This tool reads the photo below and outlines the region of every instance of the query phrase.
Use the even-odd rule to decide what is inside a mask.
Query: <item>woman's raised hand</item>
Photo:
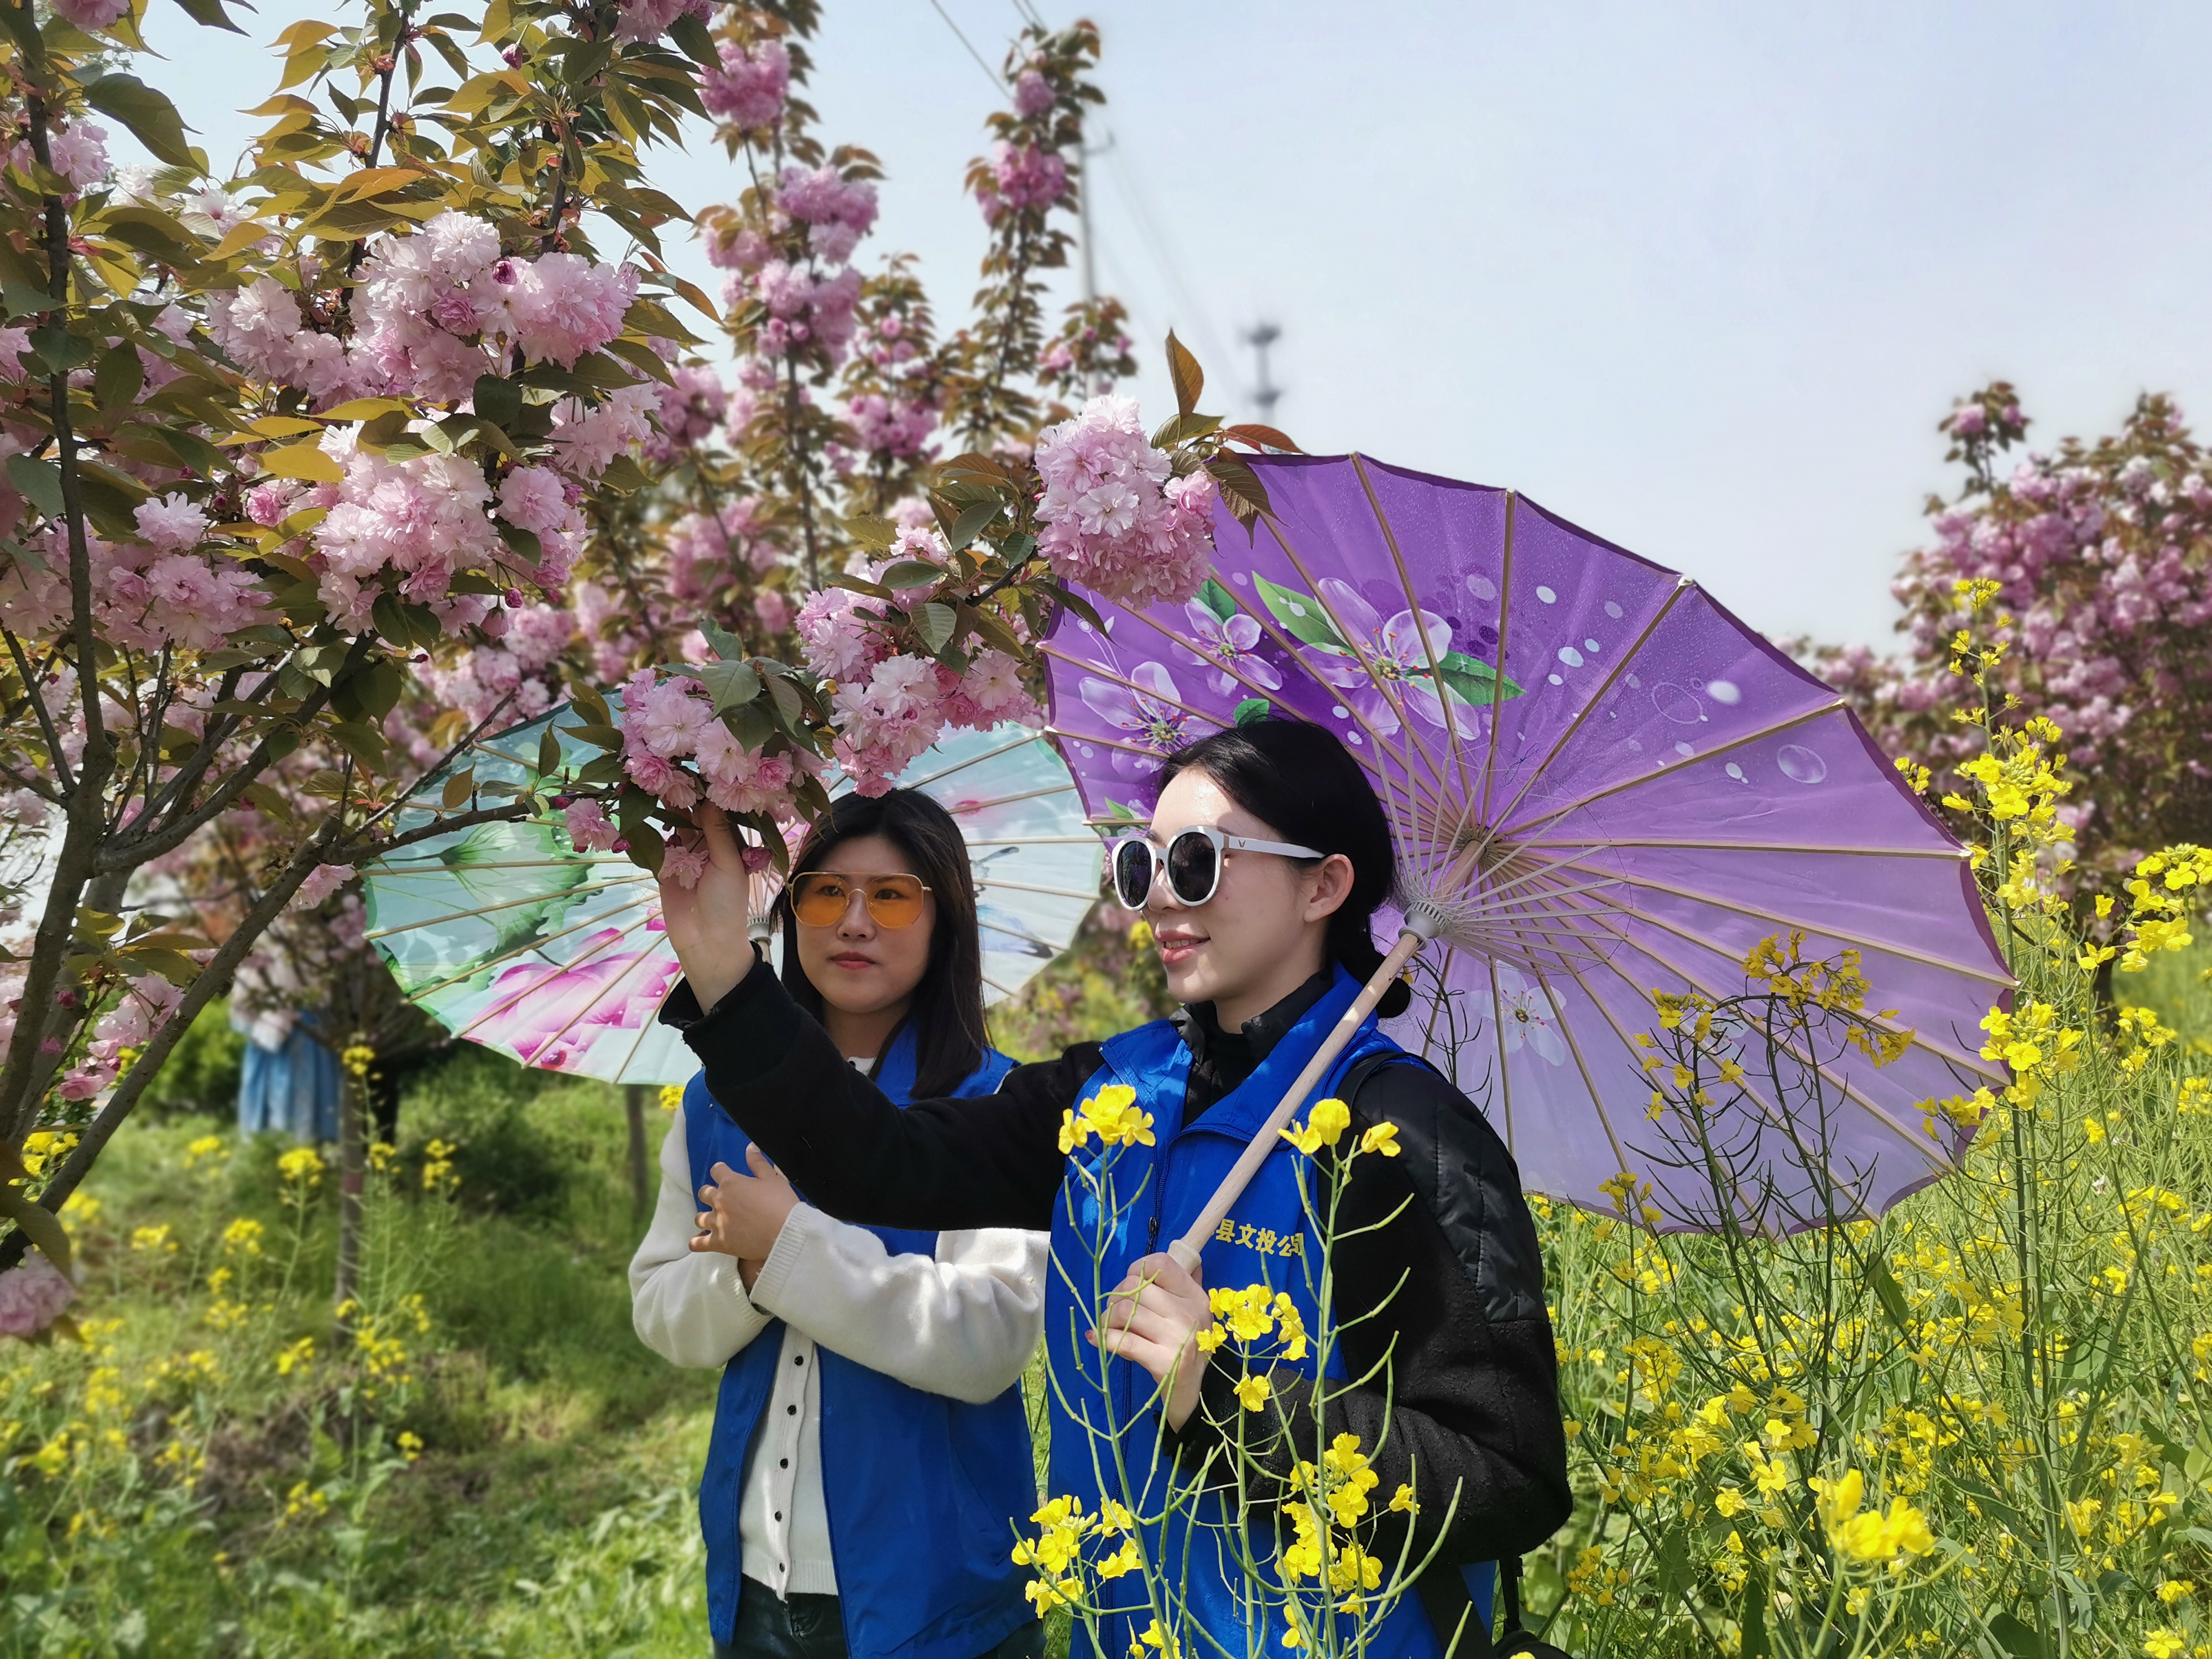
[[[749,1145],[745,1152],[750,1175],[740,1174],[720,1161],[712,1169],[714,1184],[700,1188],[698,1196],[708,1207],[698,1213],[698,1231],[689,1242],[693,1253],[714,1252],[737,1257],[747,1289],[773,1249],[791,1212],[800,1202],[789,1181],[756,1145]]]
[[[664,876],[659,886],[665,930],[702,1010],[710,1010],[752,969],[756,958],[749,935],[750,878],[722,808],[702,802],[693,816],[703,836],[709,865],[689,889]]]
[[[1198,1332],[1210,1328],[1214,1321],[1206,1293],[1197,1279],[1164,1253],[1141,1257],[1109,1297],[1105,1335],[1093,1328],[1088,1339],[1109,1354],[1127,1358],[1143,1367],[1158,1382],[1170,1385],[1164,1407],[1170,1428],[1180,1430],[1197,1405],[1207,1360],[1195,1342]]]

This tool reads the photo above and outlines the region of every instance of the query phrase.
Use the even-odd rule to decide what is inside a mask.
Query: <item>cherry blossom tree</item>
[[[1965,477],[1957,495],[1929,501],[1933,540],[1906,556],[1893,590],[1904,608],[1905,654],[1885,658],[1863,647],[1803,647],[1815,670],[1845,692],[1890,753],[1949,769],[1982,752],[1978,732],[1952,717],[1968,690],[1952,668],[1954,642],[1978,605],[1990,605],[1975,620],[2012,698],[2008,724],[2045,716],[2061,729],[2079,781],[2059,810],[2080,864],[2106,882],[2123,884],[2146,852],[2212,837],[2212,484],[2204,455],[2169,398],[2142,397],[2118,434],[2089,441],[2068,437],[2051,452],[2027,447],[2028,420],[2011,385],[1998,381],[1961,402],[1941,425]],[[1972,793],[1943,778],[1930,799]]]
[[[763,860],[826,801],[816,775],[833,756],[873,792],[945,729],[1030,714],[1033,648],[1085,587],[1111,598],[1183,596],[1201,580],[1217,493],[1249,520],[1265,496],[1227,445],[1289,441],[1196,413],[1198,366],[1170,340],[1179,412],[1148,437],[1125,399],[1067,408],[1059,394],[1127,364],[1117,307],[1081,307],[1048,342],[1036,277],[1064,249],[1095,30],[1027,31],[1008,64],[1016,106],[975,187],[994,238],[979,319],[945,341],[907,265],[863,279],[851,258],[875,218],[873,158],[813,141],[801,101],[811,0],[714,8],[708,0],[493,0],[479,18],[367,0],[348,27],[303,21],[282,33],[283,81],[236,177],[216,174],[167,96],[139,79],[136,16],[113,0],[0,0],[15,142],[0,175],[0,777],[19,823],[51,825],[55,863],[27,947],[0,964],[0,1149],[43,1128],[67,1149],[0,1188],[4,1269],[83,1177],[185,1030],[289,908],[328,905],[362,860],[477,822],[557,816],[577,844],[696,868],[692,809],[708,799],[739,815]],[[686,212],[647,181],[646,161],[691,116],[715,118],[751,181],[737,206],[696,221],[730,279],[720,307],[666,268],[661,238]],[[475,783],[468,744],[566,695],[597,759],[496,788]],[[222,854],[232,865],[220,916],[177,915],[150,898]],[[131,131],[161,165],[143,173],[111,168],[102,119]],[[429,775],[442,780],[436,821],[394,831],[395,808]],[[718,332],[740,349],[736,384],[726,386],[701,354]],[[219,0],[186,0],[204,26],[233,27]],[[938,459],[945,433],[991,442]]]

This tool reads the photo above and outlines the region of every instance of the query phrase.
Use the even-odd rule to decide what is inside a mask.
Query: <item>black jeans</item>
[[[830,1595],[797,1594],[783,1599],[754,1581],[743,1586],[732,1642],[714,1644],[714,1659],[848,1659],[838,1598]],[[1024,1625],[981,1659],[1042,1659],[1043,1630],[1040,1622]]]

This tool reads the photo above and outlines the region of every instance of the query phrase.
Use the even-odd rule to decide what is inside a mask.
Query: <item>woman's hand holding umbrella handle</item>
[[[744,864],[741,850],[721,809],[706,802],[694,813],[708,854],[708,866],[690,888],[665,878],[659,884],[661,909],[668,937],[702,1009],[710,1010],[750,972],[757,958],[752,931],[752,878]]]

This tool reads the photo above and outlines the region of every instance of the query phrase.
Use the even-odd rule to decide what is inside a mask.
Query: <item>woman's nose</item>
[[[839,925],[841,935],[854,938],[872,937],[874,931],[873,920],[866,908],[865,894],[856,890],[851,894]]]

